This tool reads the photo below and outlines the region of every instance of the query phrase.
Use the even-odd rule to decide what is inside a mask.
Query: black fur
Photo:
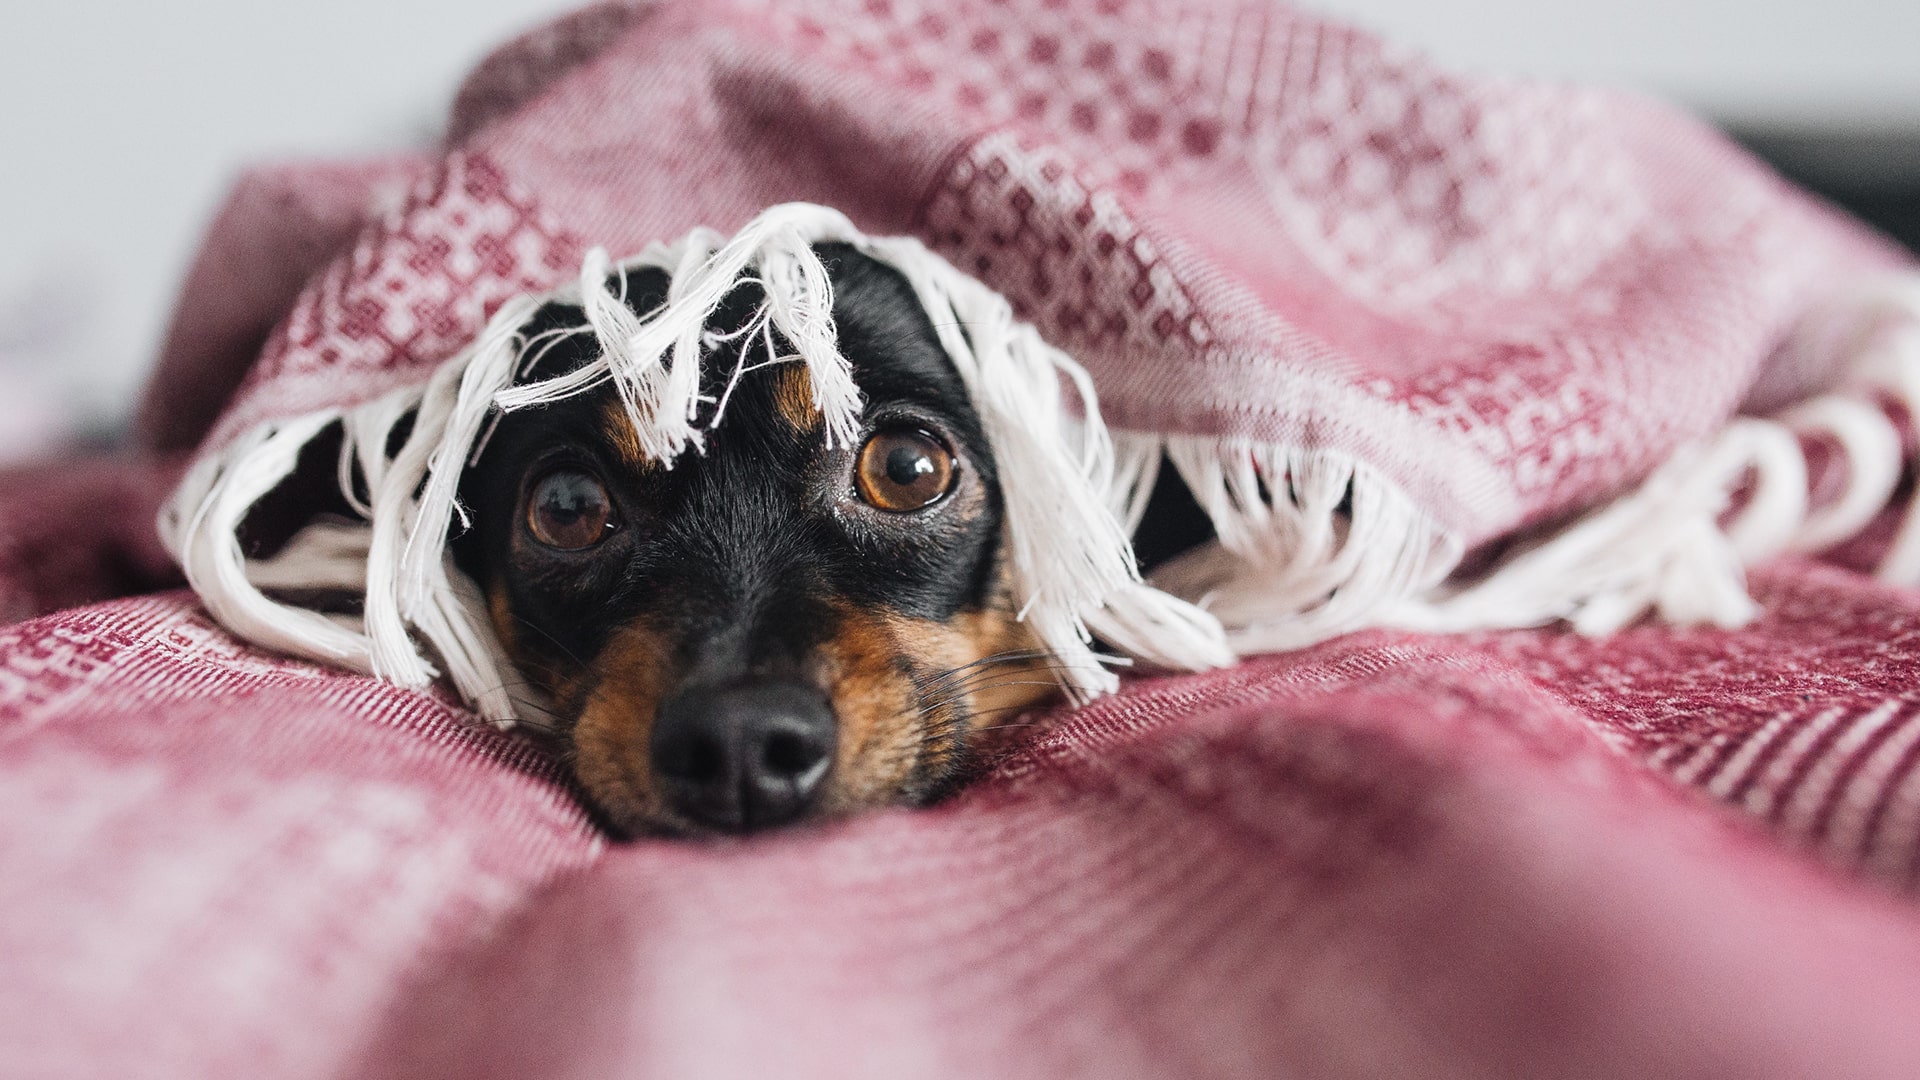
[[[969,397],[906,282],[895,272],[841,245],[822,245],[819,250],[832,275],[839,340],[865,398],[864,426],[922,428],[949,442],[980,489],[975,502],[950,512],[905,516],[848,512],[845,497],[853,448],[824,449],[818,431],[802,432],[779,419],[773,404],[775,367],[749,373],[734,389],[724,416],[706,432],[704,451],[689,451],[667,468],[625,467],[603,429],[611,387],[504,417],[461,488],[475,527],[454,542],[456,560],[476,581],[505,590],[523,644],[553,670],[581,674],[613,633],[642,615],[676,645],[691,680],[794,676],[817,645],[835,632],[835,601],[939,621],[986,602],[998,549],[1002,514],[993,457]],[[556,466],[580,466],[604,478],[624,523],[606,542],[585,552],[559,552],[526,542],[521,523],[527,486]],[[581,334],[547,351],[535,374],[545,378],[589,361],[596,352],[590,337]],[[666,280],[649,270],[627,281],[629,305],[643,314],[663,300]],[[722,332],[741,324],[759,300],[753,287],[743,285],[709,324]],[[718,398],[737,360],[731,346],[708,357],[703,395]],[[549,304],[527,334],[582,324],[580,309]],[[750,364],[765,359],[758,338],[745,344]]]

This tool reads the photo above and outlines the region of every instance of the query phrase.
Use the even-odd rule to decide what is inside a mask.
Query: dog
[[[738,834],[829,818],[884,804],[933,802],[964,778],[982,738],[1056,692],[1047,657],[1020,621],[1008,574],[994,453],[966,389],[904,277],[844,244],[815,247],[831,276],[838,341],[864,399],[859,443],[829,448],[803,365],[771,363],[737,334],[761,295],[746,281],[708,323],[710,351],[702,371],[702,445],[668,464],[643,455],[622,400],[611,386],[503,416],[461,482],[472,526],[453,543],[455,561],[483,590],[493,627],[517,669],[552,703],[551,727],[582,794],[613,833]],[[598,352],[580,307],[549,302],[525,331],[543,378],[590,362]],[[637,314],[665,301],[665,272],[646,268],[627,274],[624,297]]]

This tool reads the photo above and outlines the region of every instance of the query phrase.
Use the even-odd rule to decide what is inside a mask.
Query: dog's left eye
[[[925,432],[910,429],[880,432],[871,437],[861,449],[855,471],[856,484],[864,501],[880,510],[897,513],[919,510],[938,500],[952,487],[955,476],[955,463],[952,455],[940,441]]]
[[[603,483],[591,474],[574,469],[559,469],[544,475],[533,487],[527,509],[527,526],[534,537],[542,544],[562,550],[579,550],[598,544],[617,525],[611,499]]]

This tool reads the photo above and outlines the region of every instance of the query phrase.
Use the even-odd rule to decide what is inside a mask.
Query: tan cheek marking
[[[939,680],[928,686],[924,694],[928,712],[913,725],[912,737],[916,744],[915,761],[935,770],[951,761],[973,723],[972,715],[976,700],[970,684],[987,674],[979,668],[956,672],[951,680]],[[949,623],[895,617],[892,624],[901,652],[910,657],[916,670],[927,676],[952,671],[981,658],[965,629],[971,615],[962,613]]]
[[[976,729],[987,729],[1012,720],[1020,711],[1055,698],[1060,688],[1047,658],[1041,657],[1006,661],[982,666],[993,674],[982,674],[971,694],[971,707],[976,716]],[[1029,654],[1043,650],[1027,624],[1015,619],[1015,609],[1009,604],[1004,607],[997,605],[961,616],[956,631],[968,641],[969,663],[999,654]]]
[[[664,809],[653,781],[650,746],[654,718],[667,687],[672,684],[671,652],[664,637],[642,624],[634,624],[619,632],[594,661],[599,674],[572,731],[575,776],[592,800],[615,822],[630,829],[664,819]]]
[[[521,637],[523,625],[514,614],[504,583],[494,582],[486,591],[489,620],[516,672],[545,694],[564,712],[572,707],[583,687],[584,672],[564,673],[553,666],[554,660],[526,648]]]
[[[564,700],[570,689],[565,678],[554,670],[547,659],[527,650],[521,640],[522,623],[514,614],[504,583],[497,581],[488,585],[486,593],[489,620],[507,656],[515,669],[507,678],[522,677],[553,699]]]
[[[951,705],[935,705],[926,716],[920,716],[921,701],[911,680],[897,669],[896,657],[907,656],[916,671],[931,673],[955,670],[997,654],[1034,652],[1038,645],[1002,588],[988,607],[941,623],[842,607],[838,633],[824,648],[829,675],[828,688],[841,727],[833,787],[824,801],[828,813],[892,802],[922,756],[950,754],[952,746],[923,740],[928,725],[971,714],[974,728],[991,728],[1012,719],[1022,709],[1054,698],[1058,687],[1045,659],[1012,661],[961,671],[952,690],[930,687],[928,697],[935,702],[954,694]]]
[[[820,427],[821,417],[814,401],[809,373],[805,365],[791,364],[781,368],[774,376],[773,399],[777,414],[798,432],[805,433]]]
[[[992,745],[993,732],[1033,707],[1057,698],[1059,683],[1047,657],[1031,655],[1043,651],[1027,625],[1016,618],[1016,611],[1004,578],[992,601],[981,610],[964,612],[946,624],[921,622],[901,637],[923,672],[958,671],[949,690],[932,687],[931,696],[957,695],[967,718],[967,730],[975,749]],[[952,753],[954,745],[928,744],[928,754]],[[1006,660],[987,662],[994,656],[1008,656]]]
[[[830,786],[821,801],[821,812],[831,814],[892,802],[913,764],[917,740],[916,702],[911,682],[897,670],[894,661],[900,650],[888,617],[853,607],[841,608],[837,633],[822,647],[827,689],[838,721],[837,751]]]
[[[963,613],[955,622],[955,631],[966,640],[964,663],[973,663],[995,655],[1016,655],[1022,658],[980,665],[978,677],[972,680],[971,707],[975,714],[975,731],[985,730],[1013,719],[1021,710],[1050,700],[1058,695],[1058,681],[1040,641],[1033,635],[1030,626],[1017,618],[1019,604],[1015,601],[1010,567],[1003,558],[998,565],[994,586],[987,603],[980,610]]]

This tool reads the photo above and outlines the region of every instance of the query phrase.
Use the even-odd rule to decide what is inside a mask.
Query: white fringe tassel
[[[1856,534],[1886,508],[1903,471],[1902,439],[1880,402],[1898,403],[1912,422],[1920,419],[1920,277],[1876,284],[1817,316],[1854,327],[1849,370],[1835,392],[1794,406],[1771,419],[1736,418],[1711,440],[1678,453],[1634,491],[1508,559],[1484,580],[1434,591],[1396,606],[1380,620],[1412,628],[1441,631],[1530,626],[1566,619],[1581,634],[1609,634],[1651,613],[1676,624],[1744,625],[1758,612],[1746,589],[1744,568],[1782,553],[1820,551]],[[1803,436],[1826,436],[1843,456],[1847,485],[1828,507],[1810,509]],[[1920,500],[1913,500],[1876,574],[1885,582],[1920,585]],[[1721,520],[1743,489],[1747,499],[1728,520]]]
[[[1232,661],[1216,619],[1141,582],[1124,528],[1107,502],[1114,483],[1112,449],[1084,371],[1013,316],[1008,302],[911,239],[867,238],[836,210],[792,203],[764,211],[730,240],[703,229],[615,266],[601,250],[588,254],[577,284],[502,307],[474,344],[440,366],[426,383],[362,405],[263,425],[195,467],[162,514],[162,534],[213,614],[238,635],[259,644],[419,687],[443,672],[484,717],[501,724],[548,715],[547,704],[516,677],[491,627],[478,589],[452,566],[447,550],[460,479],[498,411],[552,402],[613,381],[646,453],[667,464],[700,445],[701,367],[717,339],[707,323],[745,280],[759,284],[764,299],[746,325],[725,335],[745,340],[734,381],[745,371],[755,340],[766,343],[766,362],[804,363],[829,445],[851,446],[859,439],[861,400],[833,324],[831,281],[812,244],[844,241],[900,272],[914,288],[976,401],[998,462],[1014,581],[1026,618],[1068,694],[1081,701],[1118,685],[1091,644],[1095,632],[1143,660],[1185,669]],[[271,560],[247,562],[236,533],[252,506],[292,473],[302,448],[337,422],[344,436],[336,482],[361,521],[311,523]],[[546,300],[581,305],[599,358],[560,377],[529,380],[552,336],[528,339],[524,325]],[[361,590],[364,614],[356,621],[327,616],[267,597],[263,589]],[[657,311],[636,314],[625,302],[624,272],[647,266],[670,273],[668,299]],[[396,430],[411,422],[405,442],[389,457]],[[775,332],[794,352],[775,356]],[[709,423],[721,422],[726,401],[722,394]]]
[[[365,636],[317,612],[279,604],[265,597],[249,580],[249,569],[237,532],[251,507],[294,471],[302,448],[339,417],[336,412],[324,411],[287,421],[262,425],[238,438],[224,453],[201,461],[188,472],[159,519],[160,533],[213,616],[240,637],[267,648],[320,660],[365,673],[372,670]]]
[[[646,316],[633,314],[620,291],[625,276],[613,276],[606,252],[596,249],[587,255],[577,288],[556,292],[550,299],[582,304],[602,351],[601,359],[564,376],[504,389],[489,401],[507,410],[560,400],[612,379],[626,405],[645,454],[669,465],[700,437],[696,429],[702,361],[708,346],[708,320],[745,279],[759,284],[765,297],[756,315],[734,335],[768,341],[768,364],[794,359],[807,367],[814,403],[822,411],[828,446],[848,446],[857,438],[861,401],[847,360],[838,352],[829,276],[811,246],[820,242],[865,240],[839,212],[807,204],[786,204],[764,211],[730,240],[700,228],[672,246],[655,245],[617,268],[622,272],[650,266],[671,274],[665,305]],[[778,331],[796,351],[795,356],[773,356],[769,331]],[[741,350],[742,365],[751,350]]]
[[[1769,420],[1735,419],[1711,443],[1679,453],[1635,491],[1527,549],[1475,583],[1445,583],[1462,554],[1460,542],[1381,474],[1341,453],[1218,438],[1107,432],[1086,372],[1013,316],[1009,302],[912,239],[865,237],[839,212],[801,203],[770,208],[729,240],[705,229],[616,265],[600,250],[588,254],[577,284],[505,305],[468,349],[440,366],[428,382],[361,405],[261,425],[192,469],[161,516],[161,533],[213,615],[247,641],[419,687],[443,672],[484,717],[502,724],[549,715],[548,704],[512,673],[475,585],[453,568],[447,549],[460,479],[500,412],[554,401],[613,382],[647,454],[667,464],[701,444],[700,405],[720,423],[728,394],[707,402],[699,393],[706,355],[724,339],[744,342],[728,392],[764,342],[765,361],[805,364],[829,444],[849,447],[859,439],[861,400],[833,326],[831,281],[812,245],[842,241],[900,272],[912,286],[977,406],[999,467],[1014,585],[1026,619],[1070,697],[1082,702],[1118,685],[1093,637],[1158,667],[1193,670],[1228,664],[1237,655],[1297,648],[1372,624],[1447,631],[1567,622],[1586,634],[1613,631],[1652,611],[1671,621],[1738,625],[1754,615],[1742,568],[1779,552],[1824,548],[1857,532],[1887,504],[1901,473],[1901,438],[1877,401],[1892,400],[1920,418],[1920,280],[1906,280],[1854,297],[1844,316],[1863,328],[1851,377],[1839,390]],[[246,560],[237,533],[253,505],[292,474],[303,447],[337,423],[343,436],[337,483],[360,520],[312,522],[271,560]],[[1176,467],[1214,524],[1218,538],[1141,579],[1129,544],[1164,457]],[[1846,458],[1848,488],[1830,507],[1809,511],[1805,462],[1795,432],[1827,434]],[[1920,583],[1920,506],[1910,509],[1880,572],[1889,581]],[[266,590],[358,590],[365,608],[358,620],[326,615],[267,597]],[[560,377],[532,378],[546,347],[571,332],[593,335],[599,358]],[[665,304],[636,314],[623,295],[626,270],[659,267],[671,276]],[[758,283],[763,300],[744,326],[720,335],[708,321],[744,281]],[[581,305],[588,325],[528,339],[525,323],[547,300]],[[1728,523],[1719,519],[1741,489],[1749,498]],[[405,442],[389,456],[397,429],[411,423]],[[775,333],[794,351],[777,356]]]
[[[1361,627],[1383,625],[1442,632],[1534,626],[1564,620],[1584,634],[1609,634],[1651,613],[1675,624],[1743,625],[1758,612],[1745,587],[1744,567],[1782,553],[1820,551],[1858,533],[1890,503],[1903,469],[1902,439],[1879,402],[1890,401],[1920,422],[1920,278],[1878,283],[1808,318],[1822,323],[1813,337],[1841,330],[1848,376],[1834,393],[1797,405],[1770,420],[1737,417],[1708,443],[1683,449],[1633,491],[1510,557],[1484,578],[1468,583],[1445,581],[1463,556],[1459,542],[1384,477],[1344,454],[1250,442],[1123,433],[1109,505],[1131,531],[1139,523],[1163,456],[1174,464],[1215,527],[1217,539],[1156,569],[1152,585],[1190,600],[1223,623],[1230,646],[1239,655],[1303,647]],[[1844,458],[1846,487],[1826,507],[1810,508],[1802,435],[1827,437]],[[1914,501],[1877,573],[1888,582],[1920,585],[1920,500]],[[1746,500],[1723,522],[1738,492]]]
[[[1126,456],[1140,463],[1123,470],[1143,486],[1129,497],[1129,515],[1136,521],[1156,475],[1159,454],[1171,461],[1214,525],[1218,539],[1174,559],[1154,571],[1153,586],[1191,600],[1222,623],[1234,653],[1244,655],[1303,647],[1376,622],[1379,612],[1436,584],[1460,558],[1459,543],[1383,476],[1339,452],[1295,449],[1244,440],[1154,436],[1130,433],[1121,437]]]
[[[1007,300],[910,238],[875,238],[858,243],[861,250],[900,271],[909,281],[973,398],[998,466],[1015,587],[1033,634],[1052,653],[1057,678],[1077,701],[1113,690],[1118,682],[1091,647],[1094,633],[1135,658],[1158,666],[1189,670],[1223,666],[1234,659],[1217,621],[1189,603],[1143,584],[1131,551],[1130,532],[1112,501],[1121,484],[1115,473],[1114,450],[1087,374],[1063,352],[1047,344],[1032,326],[1015,320]]]

